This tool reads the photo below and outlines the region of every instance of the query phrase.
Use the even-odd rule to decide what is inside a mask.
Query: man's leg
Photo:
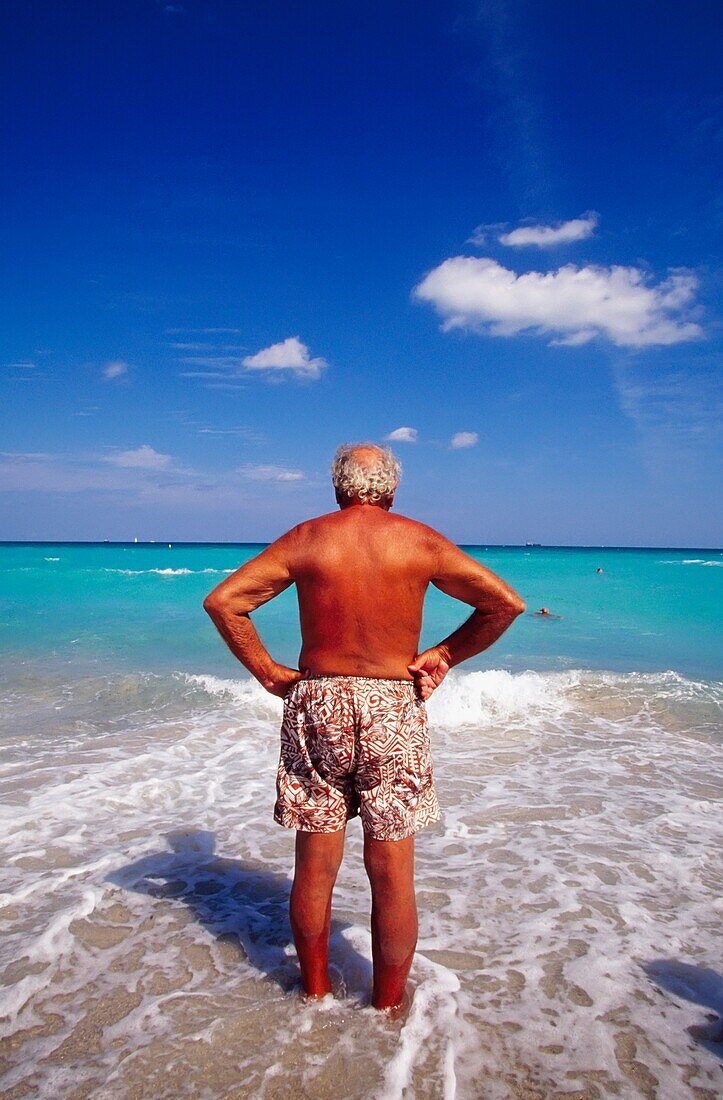
[[[372,1002],[375,1008],[382,1009],[397,1007],[403,1003],[406,982],[415,951],[418,927],[414,885],[414,836],[398,841],[379,841],[365,835],[364,848],[365,865],[371,886],[372,896],[372,930],[373,986]]]
[[[343,854],[345,829],[337,832],[328,834],[297,832],[295,872],[290,901],[290,919],[301,970],[303,988],[307,994],[320,997],[331,991],[328,969],[328,948],[332,892]]]

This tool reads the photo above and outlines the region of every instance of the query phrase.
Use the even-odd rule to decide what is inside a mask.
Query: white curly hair
[[[339,494],[346,498],[357,498],[363,501],[374,503],[393,496],[401,475],[401,465],[390,448],[373,443],[346,443],[339,447],[334,457],[331,469],[333,485]],[[371,461],[360,458],[360,452],[371,453]]]

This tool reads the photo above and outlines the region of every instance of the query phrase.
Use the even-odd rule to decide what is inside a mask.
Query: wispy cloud
[[[476,79],[485,107],[484,113],[489,131],[491,155],[497,159],[500,171],[509,181],[509,190],[519,195],[529,204],[535,203],[548,194],[558,175],[555,164],[550,155],[548,132],[549,126],[534,76],[535,62],[525,44],[528,39],[525,15],[521,6],[499,0],[475,0],[470,17],[476,26],[475,37],[482,31],[481,44],[485,50],[484,59],[478,70]]]
[[[140,504],[168,507],[192,507],[193,511],[238,506],[239,502],[253,500],[257,506],[267,504],[276,486],[305,484],[307,479],[302,471],[275,465],[246,466],[219,472],[211,472],[187,466],[145,445],[133,451],[119,453],[110,457],[87,454],[70,455],[43,453],[0,452],[0,492],[32,492],[68,494],[100,493],[117,507],[134,509]]]
[[[164,329],[165,335],[173,335],[184,336],[196,334],[207,335],[221,335],[228,334],[237,335],[242,331],[238,328],[232,327],[215,327],[183,328],[173,327]]]
[[[613,378],[620,408],[633,424],[643,462],[650,475],[666,484],[672,473],[675,482],[709,476],[711,469],[719,468],[723,449],[723,383],[714,363],[694,369],[657,369],[638,363],[617,363],[614,368]],[[709,507],[701,497],[701,508]]]
[[[28,383],[49,382],[58,380],[52,374],[41,371],[35,361],[28,359],[23,359],[6,363],[2,365],[7,372],[7,378],[14,382]],[[39,355],[44,353],[37,352]]]
[[[210,435],[217,437],[223,437],[225,436],[236,437],[247,443],[254,444],[259,444],[265,441],[262,433],[252,428],[245,426],[241,426],[222,428],[204,426],[197,429],[198,434]]]
[[[245,478],[256,481],[298,482],[304,480],[305,475],[302,471],[273,465],[262,465],[246,464],[238,468],[238,472]]]
[[[212,352],[204,355],[183,356],[181,361],[184,365],[209,370],[220,371],[226,373],[238,371],[241,366],[241,359],[237,356],[230,356],[216,352]]]
[[[312,358],[308,347],[297,337],[291,337],[262,349],[256,353],[243,359],[243,367],[249,371],[281,372],[289,371],[298,378],[312,380],[320,378],[322,370],[327,366],[326,360],[319,357]]]
[[[46,452],[13,452],[1,451],[0,458],[22,463],[29,463],[46,462],[52,459],[53,455]]]
[[[461,431],[454,434],[451,439],[449,444],[451,449],[464,449],[474,447],[478,442],[478,433],[467,431]]]
[[[498,239],[500,232],[507,228],[508,223],[504,222],[481,224],[476,227],[471,235],[467,242],[484,248],[490,244],[492,239]]]
[[[395,442],[416,443],[418,440],[418,433],[417,429],[411,427],[403,426],[392,430],[385,438],[388,442]]]
[[[167,469],[173,462],[172,456],[158,452],[148,444],[144,444],[135,449],[123,451],[106,457],[105,461],[120,467],[150,470],[160,470]]]
[[[122,360],[114,360],[106,363],[102,370],[103,377],[107,380],[112,380],[120,378],[126,375],[128,371],[128,364]]]
[[[195,370],[191,371],[184,371],[180,372],[180,377],[193,378],[216,379],[225,379],[228,377],[226,372],[215,370]]]
[[[702,337],[702,327],[689,317],[699,283],[694,273],[676,270],[656,285],[639,268],[619,266],[607,267],[566,265],[552,272],[529,271],[519,275],[492,259],[456,255],[429,272],[414,290],[416,299],[432,304],[444,319],[443,329],[463,328],[494,336],[509,337],[525,333],[553,337],[551,343],[574,346],[602,336],[617,346],[637,348],[672,345]]]
[[[702,436],[720,433],[723,422],[723,385],[719,377],[699,371],[670,370],[662,372],[618,365],[614,373],[615,386],[622,410],[643,433],[673,440],[678,444],[699,443]]]
[[[71,493],[93,491],[137,490],[138,482],[136,471],[125,471],[108,465],[96,459],[85,459],[53,454],[13,453],[0,454],[0,491],[20,492]],[[129,483],[129,473],[135,475]]]
[[[584,240],[592,236],[598,224],[598,215],[593,211],[579,217],[554,225],[534,224],[521,226],[511,231],[500,234],[497,238],[501,244],[514,247],[532,246],[544,248]]]

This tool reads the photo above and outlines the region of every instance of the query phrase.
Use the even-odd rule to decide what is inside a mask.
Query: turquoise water
[[[117,669],[200,672],[231,676],[239,668],[222,646],[200,606],[204,595],[229,572],[259,552],[261,545],[166,544],[47,544],[0,544],[0,659],[41,657],[82,666],[102,662]],[[495,647],[466,664],[470,669],[559,670],[571,668],[651,672],[672,670],[693,678],[717,678],[723,670],[720,624],[723,620],[723,552],[705,550],[478,547],[465,549],[512,584],[527,602],[528,611]],[[300,645],[293,588],[256,614],[264,642],[278,659],[294,665]],[[423,646],[439,640],[462,620],[465,610],[432,588],[425,606]],[[542,620],[531,613],[543,605],[563,618]]]

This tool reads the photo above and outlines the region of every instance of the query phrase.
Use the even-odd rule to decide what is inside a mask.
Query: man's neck
[[[345,498],[337,501],[338,505],[341,510],[347,510],[353,508],[376,509],[374,510],[388,512],[392,506],[392,502],[389,498],[384,498],[378,501],[368,501],[357,498]]]

